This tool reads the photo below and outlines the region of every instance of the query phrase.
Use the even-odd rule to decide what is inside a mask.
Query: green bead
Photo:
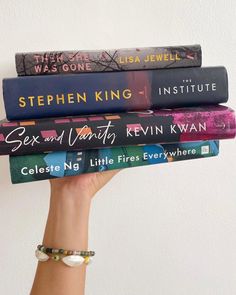
[[[60,260],[60,256],[58,255],[53,255],[52,258],[54,261],[59,261]]]

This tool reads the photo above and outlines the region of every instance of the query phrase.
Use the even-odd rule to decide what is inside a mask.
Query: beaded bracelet
[[[58,249],[46,247],[42,245],[38,245],[36,250],[35,253],[36,258],[41,262],[45,262],[49,260],[50,259],[54,261],[61,261],[68,266],[73,267],[81,265],[84,263],[86,265],[90,264],[92,261],[91,255],[92,256],[96,255],[94,251],[74,251],[70,250]]]
[[[43,245],[39,245],[38,244],[37,249],[47,254],[54,254],[71,255],[79,255],[85,257],[90,256],[94,256],[95,254],[95,252],[93,251],[80,251],[68,250],[53,248],[46,247]]]

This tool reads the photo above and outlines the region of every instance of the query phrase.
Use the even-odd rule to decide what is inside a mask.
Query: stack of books
[[[15,58],[18,77],[3,79],[3,94],[7,119],[0,121],[0,155],[10,155],[10,167],[12,182],[18,183],[77,175],[84,173],[96,172],[184,160],[209,157],[219,155],[219,140],[234,138],[236,133],[235,114],[231,108],[219,104],[228,101],[228,81],[226,69],[222,66],[212,67],[201,67],[201,48],[198,44],[193,46],[160,47],[90,51],[61,51],[26,53],[17,53]]]

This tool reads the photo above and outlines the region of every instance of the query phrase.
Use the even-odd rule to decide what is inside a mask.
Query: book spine
[[[18,183],[29,182],[54,178],[58,178],[78,175],[86,173],[99,172],[117,169],[122,169],[132,167],[154,165],[152,164],[168,163],[178,161],[209,157],[218,155],[219,149],[219,141],[199,141],[201,142],[167,144],[157,145],[135,146],[98,149],[75,152],[58,152],[39,154],[24,156],[10,156],[10,170],[12,183]]]
[[[228,98],[228,85],[227,72],[224,67],[210,67],[208,68],[188,68],[170,69],[164,70],[135,71],[104,73],[96,73],[76,75],[62,75],[12,78],[3,80],[3,94],[7,117],[10,120],[33,119],[46,117],[69,116],[110,112],[117,112],[134,111],[153,108],[168,108],[199,105],[214,104],[226,102]]]
[[[74,73],[93,72],[121,71],[132,70],[151,69],[201,66],[202,56],[200,45],[189,45],[191,46],[163,47],[131,48],[129,49],[102,50],[86,51],[52,51],[28,53],[16,53],[15,58],[16,68],[18,76],[39,75],[66,74]]]
[[[0,128],[0,154],[16,154],[14,155],[39,153],[47,151],[72,151],[98,148],[144,144],[151,144],[181,142],[234,138],[236,133],[235,116],[233,109],[222,106],[209,106],[207,107],[201,107],[137,112],[113,114],[108,114],[83,117],[77,117],[53,118],[37,120],[6,122],[2,122]]]

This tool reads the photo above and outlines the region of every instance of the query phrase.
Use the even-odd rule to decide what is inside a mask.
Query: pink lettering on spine
[[[5,127],[15,127],[19,125],[16,123],[10,122],[6,122],[8,123],[3,123],[2,126]]]
[[[0,134],[0,139],[1,143],[3,141],[5,141],[4,135],[2,134]]]
[[[73,117],[72,122],[85,122],[88,120],[85,118],[74,118]]]
[[[135,131],[139,129],[140,131],[142,128],[141,124],[127,124],[127,128],[131,131]]]
[[[97,117],[89,117],[89,121],[97,121],[104,120],[104,118],[100,116],[95,116]]]
[[[54,121],[56,124],[67,123],[71,122],[70,121],[70,119],[58,119]]]
[[[41,136],[44,138],[53,137],[57,137],[58,136],[56,130],[42,130],[41,132]]]

